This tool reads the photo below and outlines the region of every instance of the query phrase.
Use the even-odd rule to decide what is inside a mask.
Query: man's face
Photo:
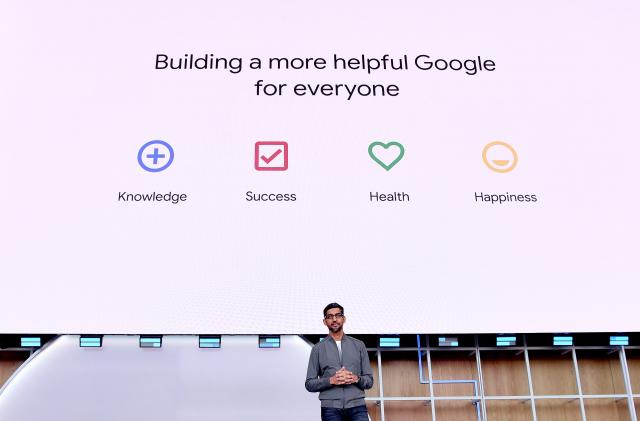
[[[333,308],[328,310],[323,321],[328,328],[330,332],[335,333],[342,331],[344,323],[345,323],[346,319],[339,308]]]

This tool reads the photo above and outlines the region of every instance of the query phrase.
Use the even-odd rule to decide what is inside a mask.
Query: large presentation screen
[[[640,331],[638,314],[640,182],[639,77],[640,3],[634,0],[611,3],[591,1],[331,1],[314,4],[297,1],[119,1],[6,2],[0,15],[2,58],[0,85],[0,215],[0,333],[319,333],[325,331],[321,309],[334,300],[344,306],[349,333],[426,333]]]

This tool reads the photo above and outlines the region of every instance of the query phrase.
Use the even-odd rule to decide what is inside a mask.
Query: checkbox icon
[[[284,171],[288,169],[288,146],[287,142],[279,141],[260,141],[255,143],[254,164],[255,169],[259,171]]]

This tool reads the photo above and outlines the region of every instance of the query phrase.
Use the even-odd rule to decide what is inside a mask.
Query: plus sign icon
[[[144,144],[139,150],[137,158],[140,166],[145,170],[151,172],[160,172],[168,168],[172,164],[174,157],[174,152],[172,147],[167,142],[160,140],[153,140]]]

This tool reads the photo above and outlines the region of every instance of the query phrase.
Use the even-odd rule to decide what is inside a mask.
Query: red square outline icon
[[[284,171],[288,169],[288,146],[287,142],[281,141],[259,141],[255,143],[254,158],[254,168],[258,171]],[[277,151],[272,155],[270,157],[260,156],[260,146],[264,145],[277,146],[282,146],[282,150]],[[262,162],[264,162],[268,165],[270,161],[274,159],[279,155],[280,151],[284,154],[284,160],[282,166],[277,166],[269,167],[261,166]]]

